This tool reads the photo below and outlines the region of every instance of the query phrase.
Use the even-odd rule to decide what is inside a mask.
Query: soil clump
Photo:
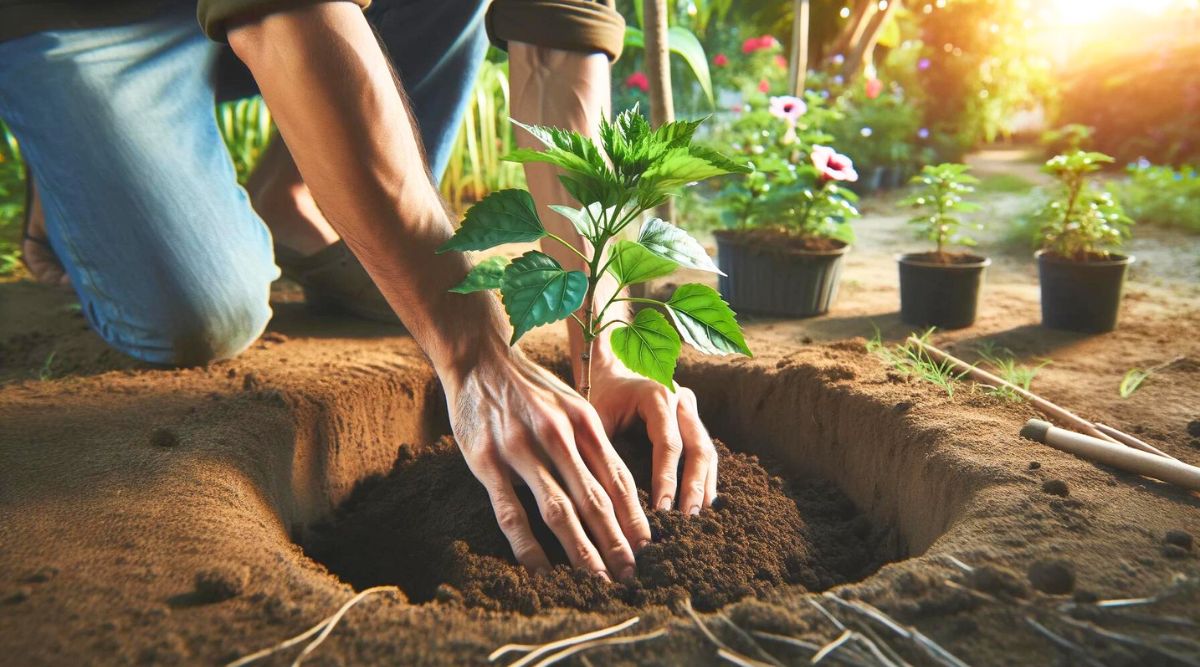
[[[496,524],[485,490],[472,476],[454,442],[447,437],[429,446],[402,445],[395,468],[388,476],[363,482],[329,522],[315,527],[306,544],[307,553],[357,588],[396,583],[415,601],[434,599],[477,607],[533,614],[552,607],[600,610],[668,604],[690,597],[695,608],[708,611],[747,597],[767,597],[774,589],[793,584],[814,592],[863,577],[883,563],[873,548],[871,526],[848,498],[829,482],[810,480],[786,481],[768,472],[754,456],[733,452],[718,442],[719,474],[718,499],[696,517],[677,511],[649,510],[646,491],[639,493],[652,530],[653,542],[639,553],[637,579],[629,584],[605,582],[589,573],[572,569],[552,534],[541,521],[530,493],[520,490],[534,530],[556,567],[546,575],[532,575],[513,561],[509,545]],[[615,445],[631,469],[640,490],[650,488],[651,448],[647,441],[626,440]]]

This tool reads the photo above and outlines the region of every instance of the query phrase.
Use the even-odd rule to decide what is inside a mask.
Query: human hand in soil
[[[689,389],[676,384],[674,393],[659,383],[629,371],[608,352],[605,344],[594,359],[591,380],[591,402],[601,419],[606,433],[611,435],[625,431],[640,419],[645,425],[653,447],[652,507],[663,511],[675,507],[689,514],[698,514],[701,508],[710,506],[716,496],[717,472],[717,454],[712,440],[700,419],[695,394]],[[678,474],[681,457],[683,465],[682,478]]]
[[[514,350],[504,357],[476,364],[462,382],[446,384],[454,433],[472,474],[486,487],[499,524],[519,562],[535,572],[549,570],[549,560],[530,528],[529,520],[513,486],[522,480],[532,491],[543,519],[560,541],[573,565],[605,577],[628,581],[635,574],[634,551],[651,541],[650,526],[639,504],[633,476],[612,447],[597,412],[570,387]]]

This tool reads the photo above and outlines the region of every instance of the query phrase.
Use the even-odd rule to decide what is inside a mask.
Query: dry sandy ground
[[[442,397],[418,348],[388,327],[309,319],[291,291],[282,289],[272,330],[240,359],[195,370],[143,369],[104,349],[62,293],[17,281],[0,285],[0,651],[0,662],[23,665],[223,663],[297,633],[329,614],[354,593],[294,544],[365,477],[389,470],[402,443],[429,442],[447,431]],[[1179,580],[1200,580],[1200,556],[1184,535],[1200,538],[1200,495],[1089,463],[1017,437],[1032,410],[963,384],[953,395],[893,373],[863,348],[874,324],[893,341],[909,332],[897,319],[894,253],[908,232],[885,198],[870,202],[837,304],[830,316],[800,322],[750,321],[755,360],[686,359],[679,380],[696,389],[712,433],[733,447],[772,459],[787,475],[832,480],[886,535],[891,563],[864,580],[832,589],[839,598],[866,602],[921,631],[969,664],[1050,664],[1084,659],[1049,641],[1031,622],[1039,624],[1106,664],[1185,664],[1199,660],[1200,590]],[[1049,357],[1033,389],[1087,417],[1129,430],[1184,461],[1200,465],[1200,409],[1199,238],[1145,229],[1132,252],[1148,258],[1134,270],[1119,332],[1086,337],[1040,329],[1032,263],[1021,254],[997,256],[977,327],[933,337],[943,347],[972,359],[977,345],[990,340],[1032,363]],[[398,592],[366,599],[309,659],[312,664],[484,664],[491,649],[509,642],[543,642],[624,620],[627,614],[550,610],[534,616],[463,608],[452,599],[412,605]],[[732,627],[787,635],[820,645],[841,634],[810,602],[821,597],[786,586],[702,618],[723,642],[754,659],[801,663],[809,654],[763,638],[756,648]],[[667,635],[636,645],[594,649],[590,664],[718,664],[715,647],[677,607],[646,608],[632,632],[667,627]],[[1115,389],[1126,370],[1182,359],[1152,377],[1129,399]],[[1089,601],[1163,593],[1175,595],[1143,607],[1106,612]],[[933,664],[919,651],[877,624],[871,628],[913,664]],[[529,342],[533,354],[553,364],[560,344],[547,330]],[[992,197],[994,215],[1008,215],[1018,194]],[[827,599],[822,604],[844,622],[855,617]]]

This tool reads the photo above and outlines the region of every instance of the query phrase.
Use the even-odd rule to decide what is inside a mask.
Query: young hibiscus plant
[[[706,354],[751,354],[733,312],[714,289],[702,284],[682,284],[666,302],[626,296],[623,289],[685,268],[720,273],[703,247],[682,229],[655,216],[642,223],[634,241],[625,231],[683,186],[712,177],[750,170],[715,151],[691,143],[700,121],[672,122],[653,130],[635,107],[600,125],[600,146],[582,134],[557,128],[520,125],[544,145],[540,150],[519,149],[505,158],[513,162],[545,162],[561,168],[560,180],[579,206],[554,205],[550,208],[570,221],[591,248],[578,247],[545,229],[529,192],[513,188],[492,193],[471,208],[454,236],[439,248],[437,252],[485,250],[508,243],[533,242],[547,237],[564,245],[583,260],[587,271],[567,270],[543,251],[530,251],[512,260],[496,256],[477,264],[453,291],[461,293],[498,289],[513,330],[511,345],[533,328],[572,317],[581,328],[585,342],[579,390],[587,398],[590,387],[590,361],[602,330],[614,325],[610,340],[613,354],[631,370],[673,389],[673,374],[684,341]],[[620,301],[647,305],[629,319],[606,320],[609,308]],[[597,287],[604,274],[611,275],[620,288],[610,298],[597,298]]]

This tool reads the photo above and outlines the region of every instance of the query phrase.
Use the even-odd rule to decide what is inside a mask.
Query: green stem
[[[546,231],[546,236],[558,242],[565,247],[569,249],[582,259],[587,264],[591,262],[586,255],[585,255],[573,245],[562,238],[549,231]]]

